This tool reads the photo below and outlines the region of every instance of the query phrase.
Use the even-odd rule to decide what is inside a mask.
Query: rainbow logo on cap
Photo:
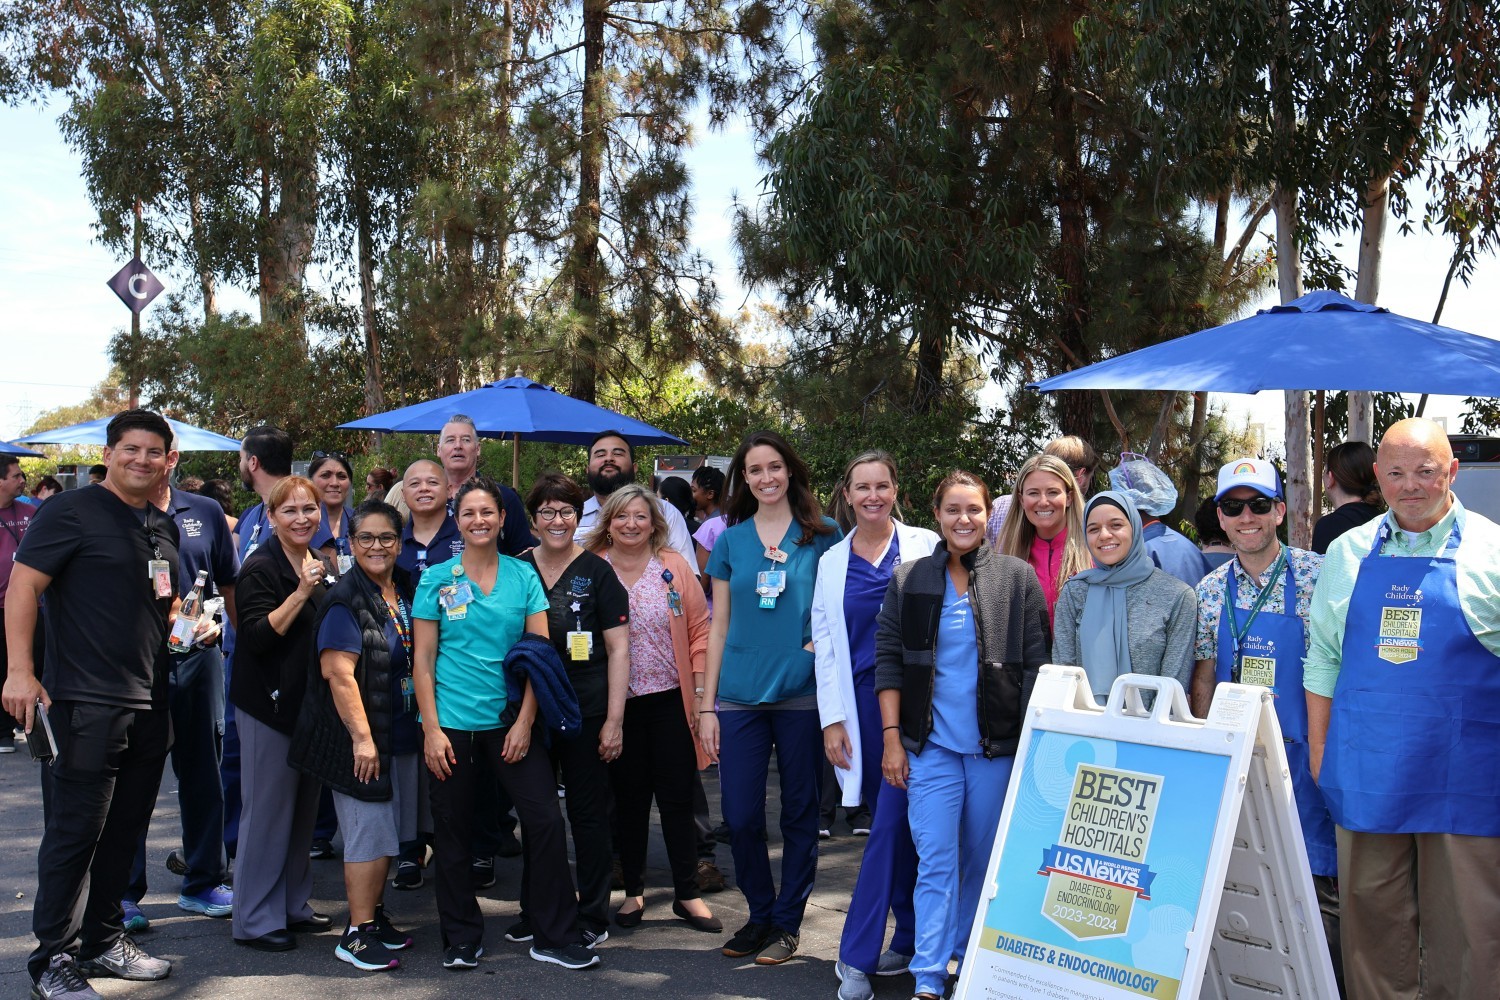
[[[1242,462],[1234,468],[1232,475],[1249,474],[1253,475],[1257,473],[1257,469],[1252,462]]]

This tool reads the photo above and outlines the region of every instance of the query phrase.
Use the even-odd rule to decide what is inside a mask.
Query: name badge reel
[[[757,574],[757,582],[756,593],[760,596],[760,609],[774,609],[780,595],[784,592],[786,585],[786,574],[784,570],[772,570],[762,571]]]

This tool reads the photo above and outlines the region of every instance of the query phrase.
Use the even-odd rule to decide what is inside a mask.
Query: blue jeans
[[[915,954],[909,968],[916,981],[915,992],[944,993],[950,958],[962,958],[978,903],[1015,758],[1009,756],[987,759],[981,754],[958,754],[929,741],[920,753],[909,753],[908,814],[918,859],[914,904],[916,920]]]
[[[721,734],[720,761],[721,808],[728,827],[737,883],[749,906],[749,921],[798,934],[816,873],[822,752],[822,734],[817,710],[720,711]],[[761,836],[766,827],[766,801],[769,761],[775,747],[780,788],[780,826],[783,842],[781,889],[778,894],[771,872],[768,846]]]

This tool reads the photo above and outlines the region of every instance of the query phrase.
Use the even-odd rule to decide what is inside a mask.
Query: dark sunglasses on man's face
[[[1247,500],[1227,498],[1219,501],[1218,506],[1224,515],[1231,518],[1240,516],[1247,505],[1254,515],[1267,515],[1274,509],[1275,501],[1267,497],[1259,496]]]

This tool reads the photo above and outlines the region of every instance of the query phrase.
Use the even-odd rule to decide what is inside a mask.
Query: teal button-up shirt
[[[1314,694],[1332,698],[1340,669],[1347,611],[1363,558],[1368,554],[1383,523],[1391,521],[1391,536],[1382,545],[1380,556],[1429,557],[1438,554],[1460,512],[1466,517],[1463,537],[1456,554],[1457,591],[1460,607],[1476,638],[1492,653],[1500,658],[1500,526],[1479,514],[1466,511],[1455,495],[1449,512],[1429,530],[1417,534],[1401,529],[1390,513],[1354,528],[1335,540],[1324,560],[1311,606],[1309,651],[1304,664],[1304,688]]]

